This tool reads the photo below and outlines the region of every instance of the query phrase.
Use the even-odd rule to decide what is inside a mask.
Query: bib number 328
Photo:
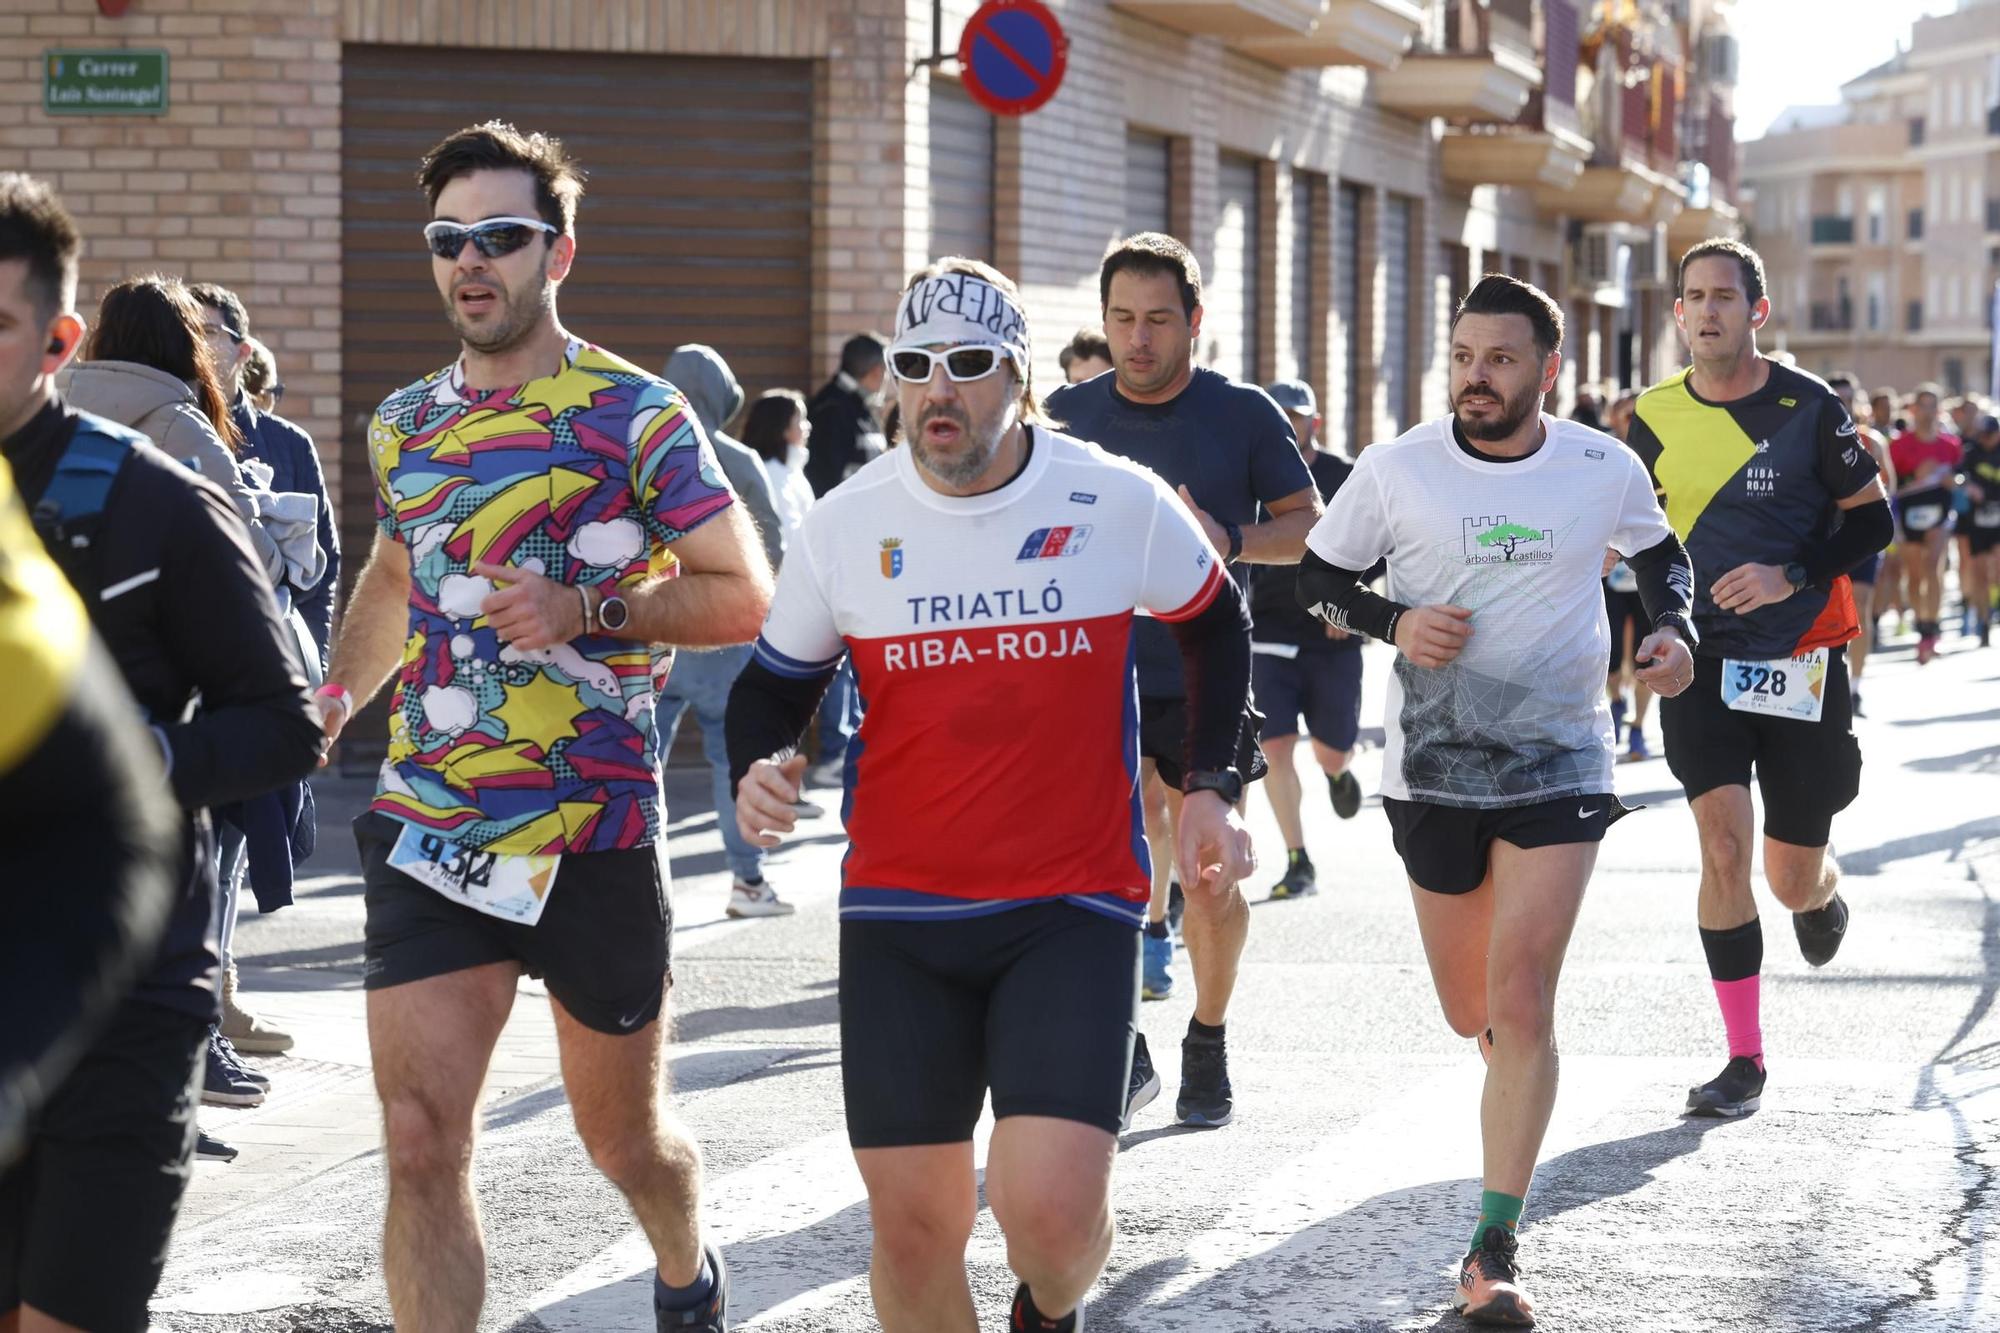
[[[1723,702],[1732,710],[1810,722],[1821,719],[1829,655],[1824,648],[1793,657],[1763,661],[1724,660],[1721,685]]]
[[[388,858],[389,865],[441,895],[496,918],[528,925],[537,924],[552,891],[560,856],[509,855],[468,848],[437,833],[406,825]]]

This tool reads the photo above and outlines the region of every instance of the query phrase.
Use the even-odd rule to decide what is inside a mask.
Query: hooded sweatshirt
[[[673,351],[663,376],[687,398],[732,488],[749,509],[772,569],[779,567],[783,552],[782,527],[761,458],[751,449],[722,431],[723,425],[733,419],[744,403],[745,393],[721,355],[705,344],[686,344]]]

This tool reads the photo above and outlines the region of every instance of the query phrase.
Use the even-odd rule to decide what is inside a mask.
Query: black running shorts
[[[658,1017],[669,976],[671,916],[658,848],[653,847],[566,855],[560,863],[543,917],[533,926],[501,920],[451,900],[388,865],[388,857],[405,824],[371,811],[354,821],[365,881],[365,987],[373,991],[496,962],[517,961],[530,976],[544,978],[551,995],[577,1020],[596,1031],[619,1036],[639,1030]]]
[[[1186,772],[1184,764],[1188,725],[1187,705],[1184,698],[1142,697],[1139,702],[1139,741],[1141,758],[1153,760],[1163,783],[1176,790],[1181,788]],[[1235,767],[1246,783],[1262,778],[1269,770],[1257,740],[1264,718],[1255,707],[1246,705],[1243,721],[1240,727]]]
[[[1649,620],[1646,615],[1642,598],[1637,592],[1618,592],[1607,587],[1605,593],[1610,639],[1609,674],[1617,674],[1623,670],[1625,659],[1624,629],[1629,623],[1632,633],[1632,646],[1635,651],[1651,632]]]
[[[1120,1127],[1136,1027],[1140,933],[1133,925],[1061,900],[1009,908],[981,916],[939,921],[847,919],[840,926],[840,1000],[843,1081],[850,1143],[858,1150],[970,1141],[990,1087],[995,1116],[1038,1115],[1085,1123],[1115,1134]]]
[[[1383,804],[1391,825],[1393,844],[1411,880],[1419,889],[1456,896],[1476,890],[1487,878],[1491,845],[1497,838],[1522,849],[1601,841],[1609,824],[1625,812],[1613,794],[1576,796],[1527,805],[1499,808],[1464,808],[1384,797]]]
[[[129,999],[113,1010],[106,1030],[34,1117],[22,1159],[0,1176],[0,1314],[23,1304],[93,1333],[146,1333],[149,1304],[166,1262],[170,1236],[190,1175],[206,1026],[199,1018]]]
[[[1833,816],[1848,806],[1857,796],[1862,762],[1858,742],[1852,731],[1849,680],[1844,647],[1831,651],[1821,719],[1812,723],[1729,710],[1721,698],[1722,658],[1696,655],[1694,682],[1681,695],[1659,701],[1666,755],[1673,776],[1684,785],[1689,800],[1726,785],[1749,786],[1754,772],[1763,804],[1765,836],[1800,847],[1823,847],[1828,843]]]

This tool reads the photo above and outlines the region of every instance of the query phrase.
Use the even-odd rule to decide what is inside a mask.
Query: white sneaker
[[[733,882],[726,914],[732,918],[773,917],[793,914],[796,910],[794,905],[781,900],[766,880],[753,885],[737,879]]]

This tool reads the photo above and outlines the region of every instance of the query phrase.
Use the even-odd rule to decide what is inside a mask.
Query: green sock
[[[1479,1219],[1468,1252],[1479,1250],[1487,1227],[1500,1223],[1511,1231],[1517,1228],[1525,1203],[1524,1198],[1493,1190],[1482,1190]]]

